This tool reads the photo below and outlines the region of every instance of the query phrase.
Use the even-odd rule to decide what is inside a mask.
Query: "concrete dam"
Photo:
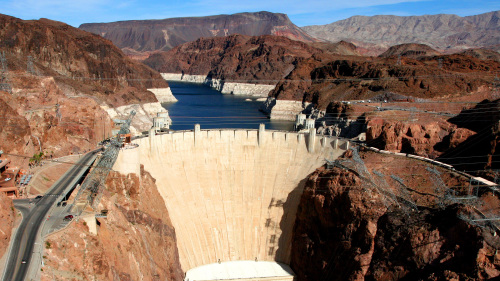
[[[304,133],[265,130],[263,124],[258,130],[240,129],[201,130],[198,124],[193,131],[185,131],[156,135],[151,132],[150,136],[133,140],[139,147],[132,149],[122,149],[113,169],[123,173],[139,173],[140,163],[155,178],[158,189],[165,202],[176,233],[181,267],[187,273],[186,280],[235,280],[292,280],[293,274],[288,266],[291,256],[291,240],[296,213],[307,175],[325,163],[325,159],[335,160],[350,146],[348,141],[331,137],[317,136],[314,130]],[[252,262],[256,267],[255,271],[265,271],[264,275],[241,275],[241,270],[230,268],[234,265],[248,267],[243,261]],[[271,261],[289,273],[282,276],[268,268]],[[213,277],[211,271],[226,272]]]

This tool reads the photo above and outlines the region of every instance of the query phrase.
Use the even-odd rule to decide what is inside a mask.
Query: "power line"
[[[400,81],[406,81],[411,79],[446,78],[455,78],[459,79],[465,77],[488,78],[495,79],[500,72],[500,71],[491,71],[487,72],[473,72],[469,73],[459,72],[455,72],[448,74],[419,75],[407,76],[372,77],[374,78],[367,77],[351,78],[347,77],[339,78],[325,78],[303,79],[286,79],[288,78],[279,79],[207,79],[207,81],[218,80],[228,83],[246,83],[265,84],[261,82],[274,82],[269,85],[272,85],[281,82],[344,82],[376,81],[392,80],[397,79]],[[39,78],[44,78],[49,77],[66,79],[81,80],[108,81],[116,80],[121,81],[170,81],[163,78],[140,78],[98,77],[77,76],[57,75],[43,75]],[[16,73],[15,76],[28,76],[24,73]],[[169,80],[175,82],[185,82],[183,81]]]

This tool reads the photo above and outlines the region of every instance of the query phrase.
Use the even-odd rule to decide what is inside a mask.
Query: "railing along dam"
[[[261,126],[259,130],[238,129],[202,130],[196,126],[194,131],[177,132],[172,134],[155,135],[135,140],[139,147],[135,149],[122,150],[115,165],[114,169],[123,173],[138,172],[140,163],[155,178],[158,189],[165,202],[176,233],[181,265],[184,271],[204,265],[222,262],[247,260],[254,261],[274,261],[289,264],[290,260],[291,241],[296,212],[304,186],[306,176],[325,163],[325,159],[333,160],[340,156],[350,144],[344,140],[320,136],[316,136],[313,129],[308,135],[295,132],[267,131]]]

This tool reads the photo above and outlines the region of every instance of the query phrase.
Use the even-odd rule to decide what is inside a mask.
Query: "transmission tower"
[[[430,177],[434,185],[433,185],[437,200],[437,204],[440,208],[444,209],[446,206],[448,202],[445,202],[447,197],[448,191],[449,190],[444,182],[441,177],[441,173],[434,167],[430,168],[431,167],[426,167],[425,169],[430,172]]]
[[[60,106],[58,102],[56,105],[56,117],[57,117],[60,122],[62,118],[62,115],[60,111]]]
[[[1,69],[0,76],[0,90],[12,94],[12,88],[10,83],[8,77],[7,60],[5,56],[5,52],[2,51],[0,54]]]
[[[120,131],[116,137],[112,139],[108,146],[105,149],[94,168],[85,179],[76,195],[75,202],[79,202],[86,201],[94,210],[98,207],[103,191],[105,181],[115,162],[118,156],[119,151],[123,144],[120,138],[120,134],[127,134],[130,132],[129,127],[131,123],[132,119],[136,112],[132,111],[124,124],[122,124]],[[83,209],[78,211],[83,211]]]
[[[391,178],[398,183],[402,188],[400,189],[399,196],[404,202],[404,206],[405,205],[412,209],[417,210],[418,210],[418,206],[413,200],[409,191],[411,190],[404,182],[404,180],[399,177],[395,175],[390,175]]]
[[[27,59],[27,72],[31,74],[31,75],[38,76],[38,72],[36,71],[34,67],[33,58],[32,56],[28,56]]]

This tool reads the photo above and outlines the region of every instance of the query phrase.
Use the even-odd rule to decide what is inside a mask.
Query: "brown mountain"
[[[446,202],[447,192],[461,196],[467,193],[469,179],[458,174],[439,168],[439,179],[447,188],[440,189],[434,184],[435,179],[428,170],[428,164],[403,157],[389,156],[368,152],[360,152],[361,166],[347,155],[341,162],[347,169],[336,167],[332,169],[320,168],[310,175],[306,182],[297,213],[292,241],[292,251],[291,266],[299,280],[496,280],[500,275],[500,263],[497,252],[498,240],[495,230],[490,232],[487,227],[471,220],[476,212],[497,214],[499,200],[494,191],[482,187],[477,203],[470,203],[465,200]]]
[[[312,43],[312,47],[313,46],[333,55],[352,55],[354,56],[361,55],[357,47],[353,44],[349,42],[343,41],[341,41],[336,43],[326,42],[316,42]]]
[[[492,86],[495,78],[490,73],[500,70],[500,63],[490,60],[482,60],[462,54],[440,55],[429,47],[413,44],[397,47],[395,53],[412,53],[410,46],[419,47],[412,50],[423,50],[430,56],[402,57],[398,65],[397,56],[381,57],[348,56],[331,51],[341,49],[350,50],[347,54],[355,53],[356,49],[350,44],[339,42],[337,47],[317,48],[311,46],[322,46],[318,43],[308,44],[274,36],[249,37],[245,36],[231,36],[224,38],[207,38],[184,44],[167,52],[151,55],[144,63],[161,72],[201,75],[232,82],[247,82],[277,85],[270,95],[281,100],[293,100],[311,102],[321,109],[325,109],[331,101],[365,99],[389,92],[420,98],[432,98],[450,95],[459,96],[476,91],[482,86]]]
[[[440,53],[428,46],[423,44],[410,43],[408,44],[404,44],[396,45],[391,47],[386,51],[379,56],[382,57],[397,57],[399,56],[413,58],[417,59],[421,57],[428,56],[434,56],[441,55]]]
[[[162,73],[181,73],[197,75],[206,75],[213,78],[234,81],[274,84],[292,71],[297,63],[316,54],[324,53],[320,50],[305,43],[282,37],[269,35],[257,36],[232,35],[226,37],[204,38],[181,45],[169,51],[153,54],[143,62]]]
[[[454,54],[444,56],[424,57],[418,60],[403,57],[399,65],[396,58],[350,57],[324,57],[320,60],[307,59],[297,64],[292,72],[278,83],[271,95],[279,99],[298,100],[312,102],[322,109],[326,108],[330,102],[337,100],[352,100],[373,98],[378,95],[389,92],[420,98],[434,98],[448,96],[460,96],[477,91],[482,86],[493,86],[494,76],[490,73],[500,70],[500,63],[493,61],[486,61],[467,56]]]
[[[153,88],[169,87],[157,72],[128,58],[109,41],[95,35],[59,22],[43,19],[36,21],[26,21],[0,14],[0,49],[5,57],[4,67],[7,71],[1,75],[10,87],[3,87],[7,91],[0,93],[0,104],[8,105],[3,112],[8,115],[8,122],[3,122],[0,131],[3,138],[0,148],[7,152],[31,155],[37,151],[45,151],[56,156],[80,152],[95,147],[96,143],[110,134],[112,123],[108,114],[100,106],[116,107],[125,105],[157,102],[156,96],[146,89]],[[21,158],[18,164],[27,164]]]
[[[0,19],[0,49],[5,52],[9,71],[26,71],[28,56],[32,57],[34,68],[41,75],[52,76],[59,81],[72,85],[82,92],[98,96],[109,103],[117,106],[134,102],[156,101],[154,95],[146,90],[147,88],[160,87],[168,87],[167,83],[163,81],[158,73],[143,65],[129,59],[109,41],[95,35],[59,22],[43,19],[36,21],[24,21],[13,17],[2,15]],[[134,94],[118,96],[112,94],[132,87]],[[15,87],[23,85],[12,85]]]
[[[329,24],[303,27],[306,32],[318,38],[333,42],[344,40],[352,42],[359,46],[365,46],[373,48],[373,44],[387,48],[394,45],[405,43],[419,43],[428,45],[434,49],[451,51],[500,44],[500,11],[495,11],[478,15],[463,17],[447,14],[402,17],[389,15],[367,16],[355,16]]]
[[[310,42],[317,41],[295,25],[289,20],[288,16],[284,14],[265,12],[256,12],[254,13],[241,13],[229,15],[221,15],[201,17],[172,18],[160,20],[146,20],[124,21],[108,23],[87,23],[80,26],[81,29],[100,35],[107,39],[111,40],[117,47],[124,49],[130,49],[143,52],[148,52],[160,50],[165,51],[184,43],[197,40],[202,37],[219,37],[237,34],[256,36],[257,35],[280,35],[294,40]]]
[[[486,60],[494,60],[498,62],[500,62],[500,54],[499,52],[487,49],[469,49],[464,51],[460,54],[462,54],[474,57],[479,59]]]

